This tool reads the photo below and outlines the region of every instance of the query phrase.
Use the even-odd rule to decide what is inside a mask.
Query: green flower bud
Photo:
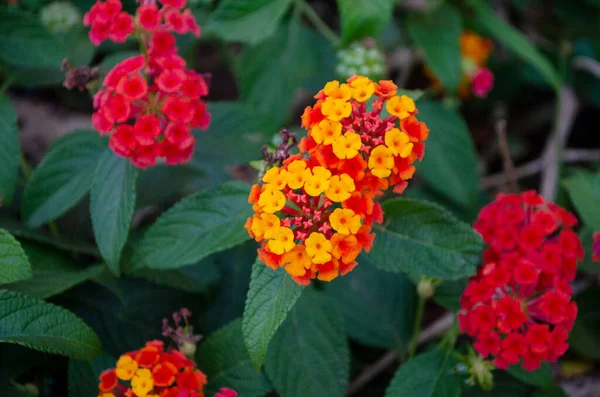
[[[417,291],[419,296],[425,299],[428,299],[434,296],[435,292],[435,285],[432,279],[426,277],[422,277],[419,282],[417,287]]]
[[[74,26],[82,23],[82,17],[80,11],[72,4],[68,2],[53,2],[43,7],[40,11],[40,21],[51,33],[64,33],[69,31]]]
[[[340,80],[345,80],[353,75],[362,75],[370,78],[375,81],[381,80],[385,77],[386,71],[385,56],[381,51],[368,41],[363,42],[355,42],[346,48],[339,50],[337,54],[338,62],[336,68],[336,72]]]

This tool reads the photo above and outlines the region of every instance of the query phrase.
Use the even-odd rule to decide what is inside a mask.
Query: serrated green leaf
[[[209,379],[205,391],[206,395],[213,395],[222,387],[228,387],[237,391],[239,397],[260,397],[270,392],[272,387],[267,377],[254,369],[243,341],[242,330],[242,322],[240,318],[213,333],[201,345],[196,356],[196,362]]]
[[[540,368],[536,370],[532,371],[525,370],[521,365],[514,365],[509,368],[508,371],[511,375],[523,382],[530,385],[538,387],[547,388],[553,388],[556,383],[552,374],[552,372],[548,364],[545,361]]]
[[[244,42],[250,44],[257,44],[275,33],[281,19],[291,4],[293,0],[247,0],[243,1],[235,0],[224,0],[219,2],[218,6],[211,15],[211,19],[206,27],[206,31],[215,33],[224,39],[230,41]]]
[[[396,198],[385,202],[382,207],[385,214],[384,223],[373,228],[377,233],[373,247],[368,257],[371,262],[383,270],[394,272],[403,272],[418,276],[423,275],[438,279],[456,280],[474,274],[483,249],[483,242],[480,236],[467,224],[459,220],[443,208],[433,203],[416,199]]]
[[[0,289],[0,342],[20,344],[29,348],[45,352],[64,355],[78,359],[90,359],[100,352],[100,341],[93,331],[79,318],[64,308],[14,292]]]
[[[572,331],[569,336],[569,343],[572,350],[584,357],[595,360],[600,360],[600,334],[598,331],[600,328],[600,309],[598,305],[600,301],[600,289],[596,288],[591,288],[577,296],[575,300],[578,306],[578,314]]]
[[[577,172],[563,181],[563,184],[566,189],[577,212],[584,223],[594,230],[600,230],[600,211],[597,210],[597,205],[600,200],[600,174],[594,174],[590,172],[581,170]]]
[[[547,82],[557,91],[561,85],[561,79],[553,66],[547,58],[538,51],[522,33],[498,17],[494,11],[486,3],[479,0],[469,0],[470,5],[476,10],[476,23],[486,29],[490,35],[494,36],[499,41],[514,52],[525,61],[529,63],[541,73]]]
[[[5,95],[0,95],[0,164],[3,164],[0,168],[0,198],[4,205],[9,204],[12,200],[16,187],[18,177],[19,157],[20,153],[18,133],[17,118],[14,108],[10,100]]]
[[[292,310],[273,338],[265,363],[265,369],[279,395],[285,397],[321,396],[340,397],[345,396],[350,368],[350,354],[347,341],[344,335],[343,320],[325,296],[313,289],[307,289]]]
[[[358,0],[337,0],[338,7],[340,13],[342,36],[344,42],[349,43],[370,36],[378,36],[387,26],[392,16],[392,12],[394,4],[394,0],[372,0],[368,1]]]
[[[25,189],[21,206],[23,215],[28,226],[34,228],[55,219],[72,207],[89,191],[93,180],[97,159],[106,147],[106,142],[94,131],[83,130],[65,136],[57,140],[34,171],[30,180]]]
[[[442,83],[444,87],[451,92],[456,92],[462,76],[461,61],[461,55],[459,45],[459,41],[462,30],[462,19],[460,13],[453,7],[446,3],[432,12],[424,13],[410,13],[405,20],[407,31],[417,47],[423,50],[426,63]]]
[[[350,337],[365,345],[382,348],[394,348],[399,351],[405,350],[411,337],[413,328],[416,299],[415,290],[410,281],[402,274],[390,274],[379,269],[369,262],[367,255],[361,255],[358,259],[359,265],[349,274],[336,280],[328,285],[326,290],[328,294],[336,304],[345,324],[345,329]]]
[[[23,248],[32,266],[33,274],[32,278],[5,285],[3,287],[7,289],[25,294],[34,298],[45,299],[61,293],[74,286],[99,275],[104,271],[102,266],[98,265],[94,266],[82,266],[65,255],[64,253],[50,247],[35,243],[23,242]]]
[[[32,272],[31,265],[20,244],[13,236],[4,230],[0,228],[0,285],[14,282],[31,278],[32,276]]]
[[[419,112],[418,118],[425,122],[431,131],[427,141],[426,153],[421,164],[417,165],[418,174],[424,178],[429,188],[447,198],[452,202],[461,206],[466,209],[472,209],[477,206],[479,179],[477,170],[478,166],[475,147],[466,124],[459,114],[442,106],[438,102],[420,101],[417,105]]]
[[[120,272],[119,262],[122,250],[127,239],[135,205],[137,169],[126,159],[117,156],[108,148],[99,158],[91,189],[90,213],[96,241],[101,254],[113,274],[119,276]]]
[[[418,356],[404,363],[396,373],[386,392],[385,397],[423,396],[432,397],[457,397],[461,395],[461,380],[455,373],[455,367],[458,362],[451,351],[434,350]]]
[[[243,101],[261,116],[270,130],[264,132],[273,132],[284,124],[290,113],[295,91],[302,83],[314,73],[318,73],[318,49],[314,45],[317,36],[315,32],[307,29],[296,21],[282,27],[275,36],[257,46],[246,49],[236,63],[236,71]]]
[[[281,268],[275,271],[268,267],[258,260],[253,265],[250,284],[243,317],[243,329],[244,340],[254,367],[259,370],[267,354],[269,342],[300,296],[304,288],[293,281],[289,275]]]
[[[187,196],[177,204],[161,215],[155,223],[150,227],[136,247],[132,260],[135,268],[146,267],[158,269],[172,269],[195,263],[213,253],[221,251],[239,244],[249,239],[247,232],[244,227],[246,220],[253,212],[247,201],[250,186],[240,182],[228,182],[220,186]]]
[[[106,369],[115,367],[116,359],[104,353],[89,361],[69,360],[68,369],[68,383],[69,397],[80,397],[93,396],[98,394],[98,380],[101,372]]]
[[[11,9],[5,8],[0,9],[0,60],[16,66],[29,67],[52,67],[60,70],[61,62],[66,56],[66,53],[56,38],[49,33],[33,15]]]

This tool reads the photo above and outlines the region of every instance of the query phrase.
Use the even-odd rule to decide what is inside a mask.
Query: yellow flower
[[[386,109],[390,114],[395,116],[402,120],[410,116],[410,114],[415,112],[416,108],[414,101],[409,97],[405,95],[399,96],[395,96],[388,100],[386,104]]]
[[[332,228],[336,230],[339,234],[346,235],[351,234],[356,234],[362,225],[360,215],[354,213],[354,211],[350,209],[342,209],[338,208],[331,214],[329,218]]]
[[[331,200],[335,202],[341,202],[346,200],[351,197],[351,193],[355,191],[355,185],[353,179],[349,175],[345,174],[331,176],[329,187],[325,192],[325,195]]]
[[[287,166],[288,171],[288,175],[287,180],[288,186],[293,189],[298,189],[302,188],[304,184],[307,177],[310,176],[310,170],[306,169],[306,161],[296,160],[291,163]]]
[[[138,369],[138,365],[136,361],[132,357],[123,355],[118,359],[116,366],[116,370],[115,372],[118,378],[126,381],[132,379],[132,378]]]
[[[333,121],[339,121],[349,116],[352,111],[352,107],[350,103],[341,99],[336,99],[329,97],[323,102],[321,109],[322,114],[326,116]]]
[[[385,137],[385,142],[388,148],[389,148],[393,155],[398,155],[402,158],[405,158],[409,156],[413,148],[413,143],[410,143],[410,138],[405,132],[401,131],[397,128],[394,128],[386,132]]]
[[[298,245],[288,252],[283,255],[282,262],[282,266],[285,266],[285,270],[293,277],[300,277],[305,275],[307,269],[311,268],[312,262],[310,256],[308,255],[304,246],[302,245]]]
[[[280,227],[273,232],[272,239],[268,243],[268,247],[270,251],[275,254],[280,255],[293,249],[295,245],[293,232],[290,228],[286,227]]]
[[[305,192],[311,196],[318,196],[322,193],[328,189],[330,182],[331,172],[327,169],[321,166],[317,166],[312,169],[312,173],[308,175],[305,182],[304,187]]]
[[[254,217],[252,223],[251,229],[254,234],[259,238],[269,239],[272,238],[273,234],[280,226],[280,220],[276,215],[266,213],[262,213],[259,217]]]
[[[385,178],[389,176],[394,165],[394,161],[392,153],[390,149],[383,145],[379,145],[372,150],[369,157],[368,166],[372,171],[373,175],[381,178]]]
[[[284,169],[277,167],[273,167],[266,172],[262,179],[266,183],[271,187],[277,190],[282,190],[285,186],[287,182],[288,172]]]
[[[336,99],[340,99],[344,101],[348,101],[351,97],[351,91],[350,87],[346,84],[341,84],[335,80],[327,83],[325,86],[323,91],[327,97],[330,97]]]
[[[274,213],[280,210],[285,206],[286,200],[285,196],[282,192],[271,187],[268,183],[265,187],[266,189],[260,195],[258,203],[263,209],[266,213]]]
[[[333,143],[333,151],[336,156],[341,159],[350,159],[355,157],[362,146],[361,136],[352,131],[348,131],[343,135],[338,137]]]
[[[360,77],[353,80],[350,84],[352,91],[352,97],[356,100],[360,102],[364,102],[368,100],[373,94],[375,90],[375,85],[369,78],[365,77]]]
[[[316,232],[312,232],[310,236],[305,240],[306,251],[311,258],[313,263],[318,264],[322,264],[327,262],[331,260],[331,255],[332,245],[330,241],[321,233]]]
[[[312,136],[316,143],[322,143],[326,145],[330,145],[337,138],[341,135],[342,129],[342,125],[337,121],[326,120],[321,121],[318,125],[313,126],[310,131],[310,135]]]
[[[150,391],[152,391],[154,386],[152,377],[152,373],[148,369],[144,368],[138,370],[133,378],[132,377],[131,383],[132,389],[135,394],[140,397],[146,397]]]

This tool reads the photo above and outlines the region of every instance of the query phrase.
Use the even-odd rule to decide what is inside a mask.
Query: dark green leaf
[[[93,396],[98,394],[98,380],[101,372],[106,369],[115,367],[116,359],[104,353],[89,361],[69,360],[68,371],[68,383],[69,397],[78,397]]]
[[[28,258],[32,265],[33,273],[33,278],[5,285],[4,287],[10,290],[19,292],[35,298],[44,299],[57,295],[87,280],[97,276],[104,270],[102,266],[98,265],[94,266],[82,266],[69,258],[64,253],[50,247],[39,244],[23,242],[23,247]]]
[[[455,373],[455,368],[457,361],[453,356],[453,351],[434,350],[418,356],[404,363],[396,373],[391,383],[386,392],[385,397],[423,396],[434,397],[458,397],[461,393],[461,380]]]
[[[394,4],[394,0],[372,0],[368,1],[356,0],[337,0],[340,15],[343,41],[347,43],[371,36],[378,36],[387,26],[390,21]]]
[[[72,207],[89,191],[93,180],[97,159],[106,147],[106,142],[95,131],[79,131],[63,137],[57,140],[34,171],[32,177],[25,189],[22,204],[22,211],[28,226],[34,228],[55,219]]]
[[[594,174],[587,171],[579,170],[574,174],[563,181],[563,183],[578,213],[585,224],[594,230],[600,230],[600,211],[597,210],[597,206],[600,199],[600,174]]]
[[[476,22],[483,27],[500,42],[513,51],[520,57],[538,70],[552,87],[556,90],[560,89],[561,80],[555,69],[546,57],[541,54],[522,33],[498,17],[494,11],[486,3],[479,0],[469,0],[469,2],[476,11]]]
[[[32,269],[27,257],[18,241],[10,234],[4,230],[0,228],[0,284],[4,284],[27,279],[32,277]]]
[[[478,386],[466,387],[462,394],[462,397],[479,397],[483,396],[488,397],[531,397],[532,389],[533,388],[519,381],[504,371],[497,370],[493,372],[493,389],[485,392]]]
[[[67,310],[58,306],[31,298],[12,291],[0,290],[0,342],[19,344],[33,349],[45,352],[64,355],[78,359],[90,359],[100,352],[100,342],[94,332],[79,318]]]
[[[0,198],[4,205],[9,204],[12,200],[16,187],[18,176],[19,158],[20,154],[18,133],[17,118],[14,108],[10,100],[6,96],[0,95],[0,165]]]
[[[66,53],[57,39],[52,36],[40,23],[34,16],[29,14],[4,7],[0,11],[0,59],[15,66],[32,67],[52,67],[60,70],[61,61],[65,58]]]
[[[228,41],[236,41],[251,44],[257,44],[275,33],[281,19],[292,2],[292,0],[247,0],[243,1],[233,0],[224,0],[219,2],[218,6],[211,15],[211,18],[206,28],[207,32],[213,32]]]
[[[293,281],[289,275],[281,268],[275,271],[268,267],[257,259],[252,268],[251,279],[243,317],[243,333],[246,346],[255,369],[259,370],[267,354],[269,342],[300,296],[304,288]]]
[[[401,351],[406,349],[411,336],[414,322],[415,297],[415,289],[409,280],[402,274],[391,274],[378,269],[368,261],[368,256],[363,255],[358,258],[359,265],[349,274],[336,280],[327,286],[327,292],[337,304],[337,308],[341,314],[345,324],[345,328],[350,337],[365,345],[383,348],[394,348]]]
[[[460,221],[443,208],[435,204],[415,199],[398,198],[384,202],[382,207],[385,214],[384,223],[373,228],[377,233],[373,247],[369,255],[369,260],[377,266],[386,271],[410,273],[417,276],[424,275],[439,279],[455,280],[474,274],[483,249],[483,242],[480,236],[468,225]]]
[[[521,365],[515,365],[510,367],[508,371],[511,375],[523,382],[530,385],[545,388],[551,388],[555,386],[555,381],[553,377],[551,369],[547,363],[542,363],[542,367],[534,371],[528,371],[523,369]]]
[[[135,205],[135,192],[137,171],[127,159],[116,156],[111,150],[107,149],[98,161],[96,170],[91,189],[90,213],[97,245],[110,270],[116,275],[120,274],[119,262],[122,250],[127,239]]]
[[[598,304],[600,301],[600,289],[596,288],[592,288],[585,291],[575,299],[578,306],[578,315],[573,329],[569,336],[569,342],[571,349],[584,357],[595,360],[600,360],[600,334],[598,331],[600,328],[600,308]]]
[[[456,280],[451,281],[447,280],[436,286],[434,298],[435,302],[448,309],[454,311],[460,311],[460,298],[468,282],[467,278]]]
[[[0,397],[33,397],[35,396],[23,386],[12,383],[0,383]]]
[[[343,328],[343,320],[325,296],[313,289],[308,289],[291,311],[273,338],[265,363],[265,369],[280,397],[326,396],[331,397],[341,397],[345,395],[350,369],[350,354]]]
[[[242,321],[239,319],[230,323],[212,334],[201,344],[196,357],[197,364],[208,377],[208,383],[205,391],[207,396],[211,396],[222,387],[229,387],[237,391],[239,397],[261,397],[273,389],[264,373],[257,372],[252,366],[250,358],[243,342],[242,329]]]
[[[202,293],[211,285],[217,283],[220,277],[216,266],[211,256],[195,264],[182,267],[175,269],[154,269],[146,268],[135,270],[131,275],[142,278],[157,284],[166,286],[190,293]]]
[[[462,21],[460,13],[453,7],[449,5],[443,5],[432,12],[424,13],[410,13],[405,20],[407,31],[417,46],[423,50],[426,64],[439,79],[445,88],[451,92],[456,92],[462,76],[461,61],[461,55],[459,45],[459,41],[462,30]]]
[[[239,244],[249,239],[247,232],[244,227],[246,220],[253,212],[247,201],[249,190],[249,186],[240,182],[228,182],[220,186],[187,196],[174,206],[159,217],[155,224],[150,227],[136,247],[132,261],[135,268],[146,267],[158,269],[172,269],[195,263],[213,253],[221,251]]]
[[[472,209],[477,205],[479,180],[476,152],[472,139],[466,124],[459,114],[442,106],[437,102],[421,101],[417,104],[419,111],[419,119],[426,122],[431,132],[427,141],[426,153],[421,164],[417,165],[418,172],[425,180],[431,189],[466,209]]]
[[[593,236],[594,232],[587,226],[582,228],[579,232],[579,236],[581,240],[582,246],[585,247],[585,257],[583,261],[579,263],[579,269],[587,272],[596,274],[600,273],[600,262],[593,260],[594,251],[592,247],[593,243]]]

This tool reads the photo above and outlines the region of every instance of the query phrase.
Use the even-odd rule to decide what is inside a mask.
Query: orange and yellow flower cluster
[[[313,107],[307,107],[302,117],[302,126],[308,130],[308,136],[300,142],[300,154],[287,157],[281,166],[270,168],[262,178],[262,184],[253,186],[249,199],[256,213],[246,223],[249,234],[262,246],[258,251],[260,259],[270,268],[284,267],[298,284],[307,284],[314,278],[329,281],[352,270],[357,264],[356,259],[363,249],[368,252],[372,246],[375,235],[371,232],[372,224],[383,222],[383,213],[379,203],[374,200],[392,186],[395,193],[402,193],[415,171],[414,162],[422,158],[429,129],[415,117],[417,111],[414,101],[405,95],[397,96],[397,86],[390,81],[374,82],[363,76],[353,76],[344,84],[332,80],[314,97],[318,100]]]
[[[203,388],[207,381],[206,376],[196,367],[195,363],[177,350],[165,351],[162,341],[150,341],[142,349],[124,354],[118,360],[115,368],[104,370],[100,376],[99,391],[98,397],[178,397],[182,396],[197,397],[204,397]]]

